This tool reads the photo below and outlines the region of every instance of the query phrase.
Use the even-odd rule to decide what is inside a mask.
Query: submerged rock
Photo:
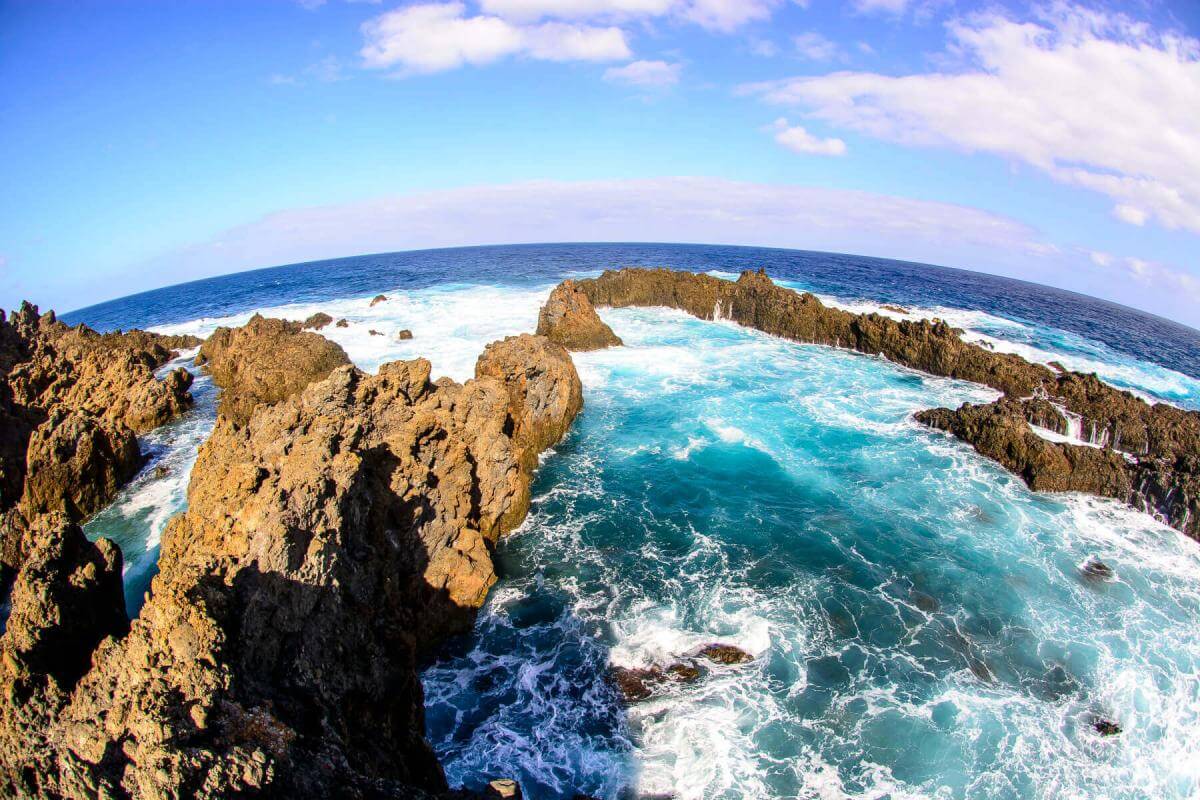
[[[622,345],[622,341],[613,332],[610,327],[599,318],[586,294],[578,289],[572,280],[567,280],[558,285],[540,310],[537,332],[573,351],[587,351]]]
[[[700,650],[698,655],[720,664],[731,665],[746,663],[754,660],[753,655],[732,645],[716,643],[707,645]]]
[[[1107,581],[1115,578],[1115,573],[1112,568],[1095,557],[1091,557],[1084,563],[1080,569],[1082,573],[1085,577],[1093,580]]]
[[[632,668],[617,666],[610,667],[609,675],[615,687],[626,703],[637,702],[651,697],[659,686],[669,683],[679,683],[690,684],[700,679],[703,674],[702,669],[692,662],[676,662],[665,668],[654,666],[646,668]]]
[[[197,361],[202,364],[222,390],[217,412],[240,425],[246,424],[256,405],[276,402],[327,376],[336,368],[351,363],[340,346],[320,335],[303,331],[301,324],[266,318],[256,314],[241,328],[218,328],[202,346]]]
[[[1123,732],[1120,725],[1110,720],[1102,718],[1097,718],[1092,725],[1093,729],[1100,734],[1105,737],[1117,735]]]
[[[467,630],[495,577],[490,553],[497,538],[520,522],[537,453],[564,433],[582,404],[578,378],[566,350],[542,337],[523,336],[494,344],[481,356],[474,381],[430,381],[430,364],[422,359],[385,364],[373,377],[347,365],[289,395],[253,406],[241,425],[223,415],[198,455],[189,486],[187,512],[174,518],[164,533],[158,574],[140,615],[124,634],[118,556],[108,543],[88,544],[77,527],[65,526],[25,538],[48,555],[31,556],[17,578],[10,630],[0,642],[0,795],[40,797],[288,797],[419,798],[448,791],[440,767],[424,737],[423,697],[417,669],[418,655],[445,633]],[[230,333],[219,358],[252,364],[262,340]]]

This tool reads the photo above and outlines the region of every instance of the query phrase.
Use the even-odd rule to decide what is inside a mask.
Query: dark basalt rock
[[[1099,560],[1093,557],[1088,559],[1080,569],[1082,574],[1087,578],[1092,580],[1105,581],[1111,580],[1115,577],[1115,573],[1111,567]]]
[[[631,668],[616,666],[610,667],[609,674],[614,685],[626,703],[634,703],[651,697],[657,688],[666,683],[694,683],[703,676],[703,671],[696,664],[689,662],[676,662],[665,668],[654,666],[646,668]]]
[[[1093,729],[1101,735],[1106,737],[1118,735],[1123,731],[1120,725],[1110,720],[1102,718],[1097,718],[1092,724]]]

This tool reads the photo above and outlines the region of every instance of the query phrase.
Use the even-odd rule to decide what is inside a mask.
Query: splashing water
[[[862,798],[1191,797],[1200,789],[1200,548],[1176,533],[1116,503],[1079,496],[1040,496],[970,449],[909,419],[917,408],[993,399],[987,388],[923,376],[873,357],[777,340],[727,322],[702,322],[668,309],[602,310],[626,347],[575,356],[585,387],[585,411],[539,472],[532,515],[496,552],[500,578],[471,635],[453,643],[424,671],[428,732],[452,784],[480,788],[492,777],[517,777],[531,799],[673,793],[677,798]],[[395,358],[429,357],[436,374],[466,380],[486,342],[533,328],[552,281],[519,287],[458,284],[385,292],[391,300],[371,307],[367,296],[262,308],[264,315],[301,319],[318,310],[349,321],[348,327],[324,329],[365,370]],[[115,503],[87,524],[89,535],[116,537],[126,554],[129,603],[135,610],[154,570],[158,537],[170,516],[184,508],[187,473],[214,420],[215,391],[203,376],[194,385],[197,409],[142,440],[152,460]],[[912,314],[941,317],[1010,347],[1035,346],[1049,359],[1092,358],[1107,379],[1118,377],[1156,399],[1191,405],[1200,395],[1192,379],[1077,337],[984,314],[929,306]],[[696,684],[667,684],[648,701],[625,707],[606,678],[609,666],[664,666],[713,642],[731,643],[756,656],[748,665],[710,666]],[[244,323],[250,311],[158,327],[203,335],[219,325]],[[1112,581],[1088,581],[1080,568],[1097,557],[1116,571]],[[1121,735],[1103,738],[1092,727],[1101,717],[1121,724]]]

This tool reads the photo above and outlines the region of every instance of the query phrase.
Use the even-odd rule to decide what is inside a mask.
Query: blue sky
[[[64,310],[157,286],[223,272],[365,252],[492,242],[591,240],[704,241],[823,249],[926,261],[1013,276],[1094,294],[1200,326],[1200,9],[1195,3],[977,5],[943,0],[472,0],[449,2],[11,2],[0,2],[0,308],[28,299]]]

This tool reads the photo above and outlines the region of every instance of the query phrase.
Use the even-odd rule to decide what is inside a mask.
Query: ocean
[[[728,322],[705,322],[665,309],[600,310],[626,347],[576,355],[586,408],[565,440],[543,457],[528,521],[497,548],[498,581],[471,634],[446,643],[424,670],[428,733],[452,784],[479,789],[494,777],[515,777],[531,799],[672,795],[678,798],[1189,798],[1200,793],[1200,546],[1119,503],[1078,495],[1039,495],[967,446],[910,419],[916,409],[992,399],[992,389],[920,374],[859,353],[782,341]],[[947,319],[973,341],[1088,372],[1155,401],[1200,409],[1200,332],[1116,305],[1036,285],[943,268],[853,256],[748,248],[629,244],[471,248],[366,256],[244,273],[148,292],[63,316],[102,329],[138,327],[203,335],[222,324],[241,324],[255,311],[299,320],[319,310],[352,324],[324,330],[365,370],[397,358],[428,357],[437,373],[465,381],[486,342],[535,327],[538,308],[556,281],[628,265],[671,266],[734,278],[739,270],[764,267],[776,280],[851,310]],[[215,418],[213,386],[200,377],[195,410],[144,439],[151,461],[113,504],[87,524],[89,535],[114,537],[126,553],[128,602],[136,611],[153,575],[161,529],[184,506],[188,471]],[[626,707],[605,678],[609,666],[666,665],[713,641],[734,644],[756,656],[750,664],[712,667],[703,678]],[[1112,582],[1088,582],[1079,566],[1097,556],[1117,571]],[[1116,720],[1124,733],[1103,738],[1091,726],[1097,718]],[[411,328],[409,342],[390,334]]]

